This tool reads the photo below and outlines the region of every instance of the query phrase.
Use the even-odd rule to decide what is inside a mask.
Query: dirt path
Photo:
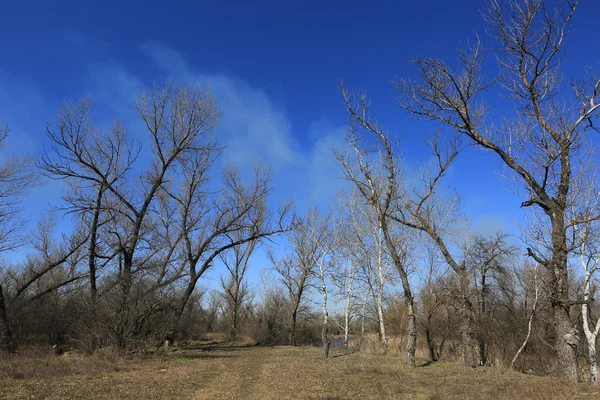
[[[211,367],[209,373],[212,379],[196,391],[194,395],[196,399],[212,399],[217,398],[240,399],[261,399],[265,397],[254,394],[261,391],[256,388],[262,380],[262,375],[264,366],[272,361],[274,354],[263,348],[238,348],[233,350],[219,349],[214,351],[215,356],[219,356],[228,357],[226,363],[222,362],[215,362]]]
[[[353,354],[323,359],[318,348],[268,347],[246,347],[215,343],[204,343],[197,346],[175,350],[163,356],[140,360],[116,360],[100,365],[92,358],[53,358],[24,360],[16,358],[10,368],[0,367],[0,399],[82,399],[87,400],[110,399],[305,399],[446,399],[566,399],[570,400],[600,398],[598,389],[585,384],[575,385],[551,378],[527,375],[501,368],[467,368],[451,362],[440,362],[424,368],[403,367],[397,357],[362,354]]]

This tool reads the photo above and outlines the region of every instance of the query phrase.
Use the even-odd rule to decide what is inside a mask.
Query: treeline
[[[0,169],[0,251],[7,252],[27,244],[31,250],[21,263],[2,265],[0,280],[0,345],[6,352],[28,343],[68,341],[90,352],[107,345],[122,349],[143,348],[166,337],[197,338],[207,332],[220,332],[236,340],[244,334],[262,343],[294,345],[321,342],[327,357],[332,334],[358,349],[369,332],[376,332],[381,351],[388,351],[393,335],[407,365],[415,366],[421,350],[431,361],[448,356],[469,365],[504,364],[541,373],[558,373],[572,380],[580,380],[584,364],[592,383],[597,383],[596,341],[600,326],[594,301],[600,249],[600,188],[596,178],[600,81],[593,75],[566,83],[561,72],[562,50],[579,1],[566,1],[514,0],[503,3],[492,1],[484,16],[493,39],[497,70],[484,63],[484,47],[478,39],[460,51],[456,67],[429,56],[413,60],[419,75],[414,79],[398,79],[394,83],[401,109],[423,122],[423,135],[432,153],[408,176],[401,157],[402,143],[373,117],[366,95],[339,87],[348,115],[347,146],[332,151],[351,189],[326,210],[313,208],[304,216],[295,215],[291,202],[270,208],[271,172],[259,164],[246,180],[234,166],[218,170],[216,160],[223,151],[214,132],[220,117],[215,98],[204,87],[166,84],[141,95],[136,107],[146,132],[145,138],[130,134],[119,120],[103,130],[93,123],[90,99],[64,103],[46,130],[48,144],[37,160],[6,157]],[[530,215],[520,223],[517,237],[469,233],[458,195],[444,183],[449,169],[469,146],[484,150],[479,157],[494,157]],[[35,231],[24,236],[19,204],[27,189],[46,179],[61,180],[66,188],[61,204],[39,221]],[[267,252],[273,279],[262,288],[248,286],[248,263],[257,248]],[[200,288],[203,275],[222,264],[221,290],[207,293]],[[59,233],[58,216],[69,215],[74,226],[68,235]],[[494,107],[510,99],[513,113],[494,115]],[[5,139],[9,129],[3,126],[1,140]]]

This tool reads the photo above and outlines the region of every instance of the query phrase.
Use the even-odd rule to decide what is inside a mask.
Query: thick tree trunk
[[[577,359],[577,349],[579,340],[577,329],[573,327],[570,317],[569,279],[568,278],[568,255],[566,239],[566,230],[564,220],[564,212],[559,212],[555,210],[550,213],[552,224],[552,242],[553,250],[550,265],[553,276],[551,297],[554,321],[557,337],[556,347],[558,358],[559,366],[563,376],[568,379],[575,382],[579,380],[579,371]]]
[[[558,306],[554,308],[554,322],[558,340],[557,338],[556,348],[558,356],[559,367],[564,377],[572,381],[578,381],[579,377],[579,372],[577,358],[577,354],[578,336],[576,328],[572,327],[569,315],[567,311],[562,307]]]
[[[123,295],[123,302],[127,303],[131,289],[132,285],[133,258],[133,253],[130,251],[123,251],[123,266],[121,278],[121,284]]]
[[[427,342],[429,357],[428,357],[430,362],[435,362],[438,360],[435,343],[431,334],[431,329],[428,322],[428,324],[425,329],[426,342]]]
[[[99,222],[103,192],[103,189],[100,189],[97,196],[95,206],[92,224],[90,228],[90,241],[88,258],[90,279],[90,297],[92,314],[95,318],[97,298],[97,282],[96,278],[97,272],[96,256],[97,242]]]
[[[90,350],[93,351],[98,348],[97,337],[97,267],[96,258],[99,221],[101,209],[101,205],[103,193],[103,189],[100,189],[97,196],[92,223],[90,230],[90,241],[88,257],[88,261],[90,285],[90,326],[91,332]]]
[[[116,330],[117,342],[117,347],[121,349],[127,348],[128,337],[126,337],[126,332],[128,332],[128,326],[130,322],[130,294],[132,286],[133,254],[128,251],[122,251],[122,257],[120,269],[121,274],[120,278],[121,294],[121,300],[117,311],[118,325]]]
[[[293,346],[297,346],[296,332],[297,318],[297,307],[295,307],[295,308],[291,315],[291,323],[289,335],[289,343]]]
[[[480,296],[479,303],[480,301],[479,311],[480,315],[479,318],[478,335],[477,339],[478,343],[478,353],[479,359],[478,363],[481,367],[485,365],[487,361],[486,354],[486,345],[485,341],[487,330],[487,317],[486,315],[487,311],[486,309],[487,291],[486,274],[485,271],[482,274]]]
[[[4,298],[3,289],[0,284],[0,351],[11,352],[13,349],[13,339],[12,332],[10,327],[8,315]]]
[[[478,342],[479,360],[478,364],[483,367],[487,362],[485,341],[481,338],[479,338]]]
[[[590,326],[589,315],[589,304],[582,304],[582,309],[583,329],[586,339],[588,347],[588,357],[590,373],[589,382],[593,385],[598,385],[598,368],[597,363],[596,340],[598,333],[600,330],[600,320],[597,320],[593,331]],[[582,263],[584,267],[586,276],[584,290],[584,300],[588,302],[591,298],[591,283],[592,275],[597,265],[595,265],[589,270],[586,261],[582,259]]]
[[[461,326],[462,336],[462,343],[463,353],[462,358],[463,364],[473,367],[476,367],[476,363],[473,342],[473,307],[470,298],[470,293],[469,280],[466,270],[460,276],[462,296],[462,304],[461,308],[462,318]]]
[[[232,314],[232,324],[230,334],[230,339],[233,341],[237,340],[237,327],[238,313],[238,309],[237,305],[233,307]]]
[[[410,302],[407,306],[408,310],[408,328],[407,326],[408,339],[406,347],[406,365],[411,366],[415,366],[415,356],[417,336],[416,325],[416,316],[415,316],[413,303],[411,298]]]
[[[592,340],[588,340],[588,356],[590,372],[590,384],[594,385],[598,385],[598,366],[596,349],[595,336]]]

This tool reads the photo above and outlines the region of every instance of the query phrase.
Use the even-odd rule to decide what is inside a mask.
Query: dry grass
[[[521,374],[502,368],[467,368],[453,363],[441,362],[426,367],[410,368],[402,366],[400,357],[359,353],[345,355],[336,351],[330,359],[323,359],[319,348],[263,347],[232,345],[212,341],[189,343],[186,347],[144,360],[119,358],[113,355],[88,357],[70,355],[66,357],[42,357],[31,355],[9,360],[10,367],[0,366],[0,398],[13,399],[219,399],[279,399],[283,398],[333,400],[362,398],[371,399],[583,399],[600,398],[599,390],[586,384],[573,385],[556,379]]]

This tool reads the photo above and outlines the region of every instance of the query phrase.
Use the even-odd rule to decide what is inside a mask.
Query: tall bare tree
[[[360,293],[360,272],[370,265],[370,261],[367,261],[369,250],[366,245],[368,234],[366,233],[361,204],[361,198],[354,190],[349,196],[339,195],[339,212],[341,222],[338,227],[339,246],[337,252],[345,262],[338,263],[338,267],[333,274],[333,282],[339,292],[339,296],[344,300],[344,319],[342,328],[344,333],[343,344],[347,348],[349,343],[350,324],[354,316],[355,306],[363,300],[357,298],[357,293]],[[381,335],[382,331],[380,323],[380,334],[385,340],[385,334]],[[363,292],[368,293],[369,289]]]
[[[475,314],[476,338],[478,347],[479,365],[486,365],[488,361],[488,351],[487,347],[492,327],[494,306],[493,301],[494,289],[502,285],[504,278],[508,273],[509,264],[515,253],[516,249],[506,243],[506,235],[498,234],[490,238],[480,235],[475,235],[470,241],[465,262],[473,278],[475,301]]]
[[[22,245],[23,241],[21,231],[25,223],[20,214],[20,201],[24,194],[36,183],[36,179],[31,169],[31,160],[14,156],[7,156],[0,165],[0,254],[16,249]],[[5,294],[0,283],[0,351],[13,351],[13,338],[6,303]],[[8,127],[0,124],[0,148],[9,134]]]
[[[386,241],[396,267],[402,279],[406,306],[409,311],[409,338],[407,346],[407,362],[412,365],[411,353],[415,346],[416,332],[414,301],[402,255],[394,242],[390,229],[391,224],[396,223],[426,234],[439,249],[447,263],[459,277],[461,288],[463,321],[462,326],[463,348],[463,363],[475,366],[473,339],[473,307],[470,296],[470,280],[466,265],[452,254],[446,238],[450,232],[448,228],[454,221],[458,206],[458,199],[441,199],[436,192],[439,184],[461,149],[460,143],[454,139],[442,150],[441,137],[437,133],[429,143],[434,157],[433,163],[421,169],[419,176],[421,187],[409,189],[397,171],[397,156],[387,133],[371,117],[366,96],[360,92],[355,103],[351,95],[340,83],[340,90],[350,115],[351,127],[347,140],[354,150],[355,156],[338,152],[336,156],[347,178],[352,181],[377,210],[381,223],[382,231],[388,230]],[[364,131],[375,141],[371,146],[365,137],[357,133],[357,129]]]
[[[436,320],[441,307],[447,299],[450,288],[444,287],[441,283],[441,279],[444,270],[441,266],[442,262],[439,257],[439,252],[435,246],[427,246],[425,253],[425,265],[427,268],[422,270],[423,278],[423,282],[420,289],[419,296],[421,305],[420,310],[421,317],[419,323],[423,328],[428,349],[428,357],[430,362],[434,362],[438,361],[439,355],[439,350],[434,337],[434,332],[436,332]]]
[[[397,162],[396,157],[384,134],[367,115],[366,103],[353,104],[348,93],[340,86],[350,117],[350,128],[346,135],[346,139],[354,151],[353,155],[339,151],[334,152],[346,178],[351,181],[370,206],[374,215],[375,232],[382,235],[382,243],[401,279],[404,296],[404,304],[408,313],[408,320],[406,356],[406,365],[415,366],[415,355],[417,334],[414,298],[408,275],[407,257],[408,241],[405,233],[398,235],[398,228],[403,226],[394,221],[390,216],[398,206],[398,198],[402,196],[402,185],[397,170]],[[377,150],[368,146],[362,138],[361,129],[374,134],[384,148],[379,154],[379,159],[372,159]],[[378,263],[382,262],[383,249],[378,248]],[[377,244],[381,243],[376,239]]]
[[[221,285],[223,289],[229,315],[231,328],[230,333],[230,337],[233,341],[237,340],[238,336],[240,317],[244,303],[248,301],[249,289],[246,279],[246,273],[250,257],[256,248],[257,241],[250,241],[234,247],[226,253],[221,253],[220,257],[228,272],[227,278],[221,277]],[[244,237],[244,232],[238,230],[231,239],[232,242],[237,242]]]
[[[596,343],[598,334],[600,331],[600,317],[594,322],[592,316],[591,304],[594,300],[597,280],[597,271],[600,264],[599,234],[597,224],[585,224],[585,228],[580,231],[581,243],[579,252],[580,264],[584,274],[583,289],[582,320],[583,330],[588,348],[588,357],[590,373],[590,383],[594,385],[598,385],[598,369],[597,350]]]
[[[290,249],[281,257],[277,257],[271,250],[268,254],[270,261],[280,277],[287,290],[291,308],[289,315],[289,343],[294,346],[298,345],[297,338],[298,317],[306,298],[307,293],[314,284],[314,279],[320,258],[324,249],[328,248],[329,232],[318,212],[315,208],[311,208],[306,217],[298,222],[288,236],[289,245]]]
[[[314,272],[318,277],[320,283],[317,287],[322,296],[322,320],[321,337],[324,350],[324,358],[329,357],[329,335],[328,288],[328,283],[332,266],[335,262],[332,256],[335,250],[337,231],[337,227],[332,227],[332,213],[321,216],[316,209],[311,209],[307,217],[307,221],[310,231],[311,239],[315,241],[319,241],[319,245],[315,247],[316,251],[313,256],[316,267]]]
[[[420,72],[419,80],[400,80],[395,84],[399,92],[401,106],[418,118],[437,121],[468,139],[476,145],[497,155],[510,176],[524,189],[526,198],[521,207],[536,207],[546,218],[545,229],[541,231],[548,246],[544,249],[529,249],[529,255],[551,272],[552,278],[548,285],[554,314],[554,323],[558,338],[555,346],[563,375],[572,380],[578,380],[577,350],[578,336],[570,314],[573,303],[569,291],[568,257],[572,249],[567,240],[571,232],[584,222],[578,214],[569,215],[569,204],[577,200],[577,192],[573,184],[581,178],[582,165],[587,163],[579,156],[587,140],[585,133],[596,129],[594,123],[598,115],[600,80],[591,77],[572,84],[573,92],[570,96],[565,89],[560,71],[562,50],[578,4],[579,0],[563,0],[555,2],[536,0],[511,0],[506,3],[492,0],[485,17],[492,35],[498,43],[497,49],[500,71],[496,79],[486,80],[482,74],[483,50],[479,41],[459,53],[461,66],[455,71],[439,59],[423,57],[414,60]],[[507,118],[504,124],[494,124],[489,117],[489,107],[484,101],[487,89],[497,82],[515,102],[516,114]],[[600,215],[595,214],[584,219],[598,219]]]
[[[96,189],[98,195],[91,198],[96,199],[102,195],[110,197],[105,204],[110,204],[111,220],[118,221],[111,233],[119,257],[119,284],[122,295],[117,314],[124,325],[131,321],[129,297],[133,282],[133,274],[143,269],[140,264],[149,257],[140,250],[150,248],[148,241],[152,234],[152,206],[175,170],[189,159],[201,154],[206,158],[215,151],[216,145],[211,133],[219,118],[214,98],[206,88],[169,85],[154,87],[151,94],[142,93],[136,108],[148,131],[151,148],[151,165],[142,173],[131,176],[132,166],[137,157],[139,147],[127,138],[121,123],[115,122],[109,134],[101,134],[93,125],[90,118],[91,104],[86,99],[76,105],[65,103],[57,114],[57,123],[46,130],[53,145],[41,159],[40,165],[47,174],[62,179],[72,179],[77,181],[79,187],[86,186]],[[124,338],[118,335],[119,346],[125,346]]]
[[[212,267],[215,258],[227,250],[252,242],[256,242],[287,231],[293,227],[295,218],[291,211],[291,203],[281,205],[275,215],[267,207],[267,197],[271,191],[270,183],[271,179],[270,169],[256,165],[250,184],[244,185],[238,170],[232,167],[226,168],[223,174],[223,186],[216,197],[207,197],[202,183],[203,167],[190,170],[186,175],[181,196],[175,195],[176,200],[179,204],[183,247],[183,257],[187,270],[187,283],[179,302],[178,315],[182,313],[189,298],[194,291],[198,281],[208,269]]]

